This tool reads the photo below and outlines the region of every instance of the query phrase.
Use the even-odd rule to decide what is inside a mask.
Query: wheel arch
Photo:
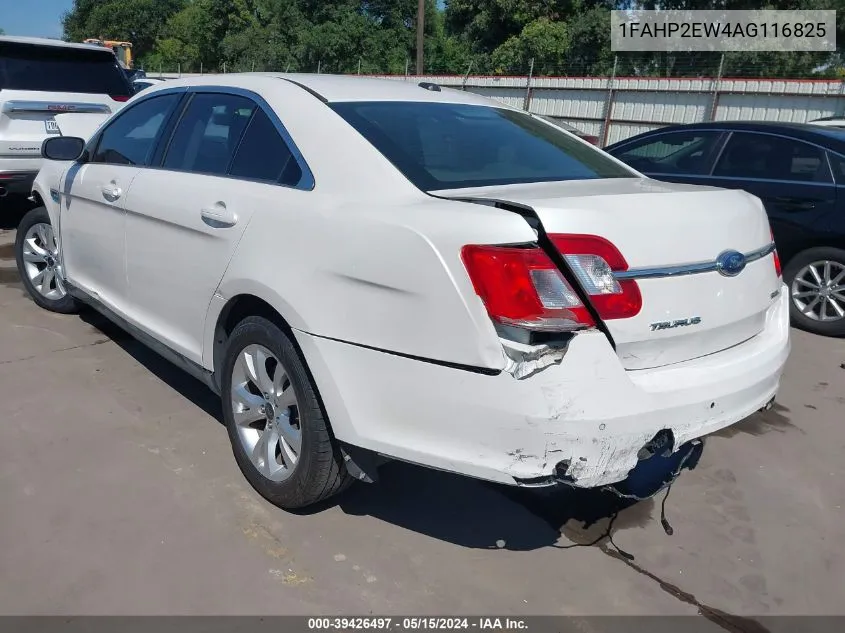
[[[329,376],[322,371],[319,380],[309,362],[309,357],[302,348],[294,330],[301,329],[299,315],[293,310],[286,311],[284,307],[288,304],[281,299],[269,300],[265,297],[277,297],[269,290],[267,294],[252,292],[242,292],[226,300],[217,293],[214,298],[219,306],[207,321],[213,324],[211,340],[207,338],[204,350],[204,365],[213,370],[213,381],[218,393],[222,392],[222,368],[229,339],[233,331],[244,318],[251,316],[261,316],[273,323],[288,335],[302,362],[311,381],[324,415],[329,432],[334,438],[343,439],[352,433],[346,410],[343,406],[335,406],[331,412],[324,398],[324,391],[329,391],[331,401],[337,400],[335,386]],[[206,358],[205,349],[210,349],[210,358]],[[368,476],[374,477],[368,470]]]
[[[825,238],[817,238],[805,240],[797,244],[791,244],[784,248],[778,248],[778,253],[780,257],[782,266],[784,269],[797,257],[807,251],[816,248],[835,248],[841,250],[845,250],[845,236],[841,237]]]
[[[58,219],[59,209],[52,199],[49,191],[45,191],[42,185],[36,180],[31,191],[30,198],[34,204],[34,208],[42,206],[46,209],[54,227],[58,226]]]
[[[203,350],[203,366],[214,371],[215,381],[219,384],[219,370],[230,335],[239,322],[249,316],[262,316],[276,325],[284,331],[290,333],[293,328],[301,328],[303,323],[298,313],[276,293],[262,286],[251,283],[239,288],[240,292],[216,292],[210,304],[205,326]]]

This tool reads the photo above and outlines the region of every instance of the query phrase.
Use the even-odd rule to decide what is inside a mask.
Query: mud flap
[[[695,439],[683,445],[673,453],[668,450],[664,452],[651,451],[648,446],[644,449],[645,455],[629,473],[626,479],[607,487],[620,496],[633,499],[642,500],[652,497],[675,481],[683,469],[691,470],[695,468],[703,452],[704,444],[704,439]]]

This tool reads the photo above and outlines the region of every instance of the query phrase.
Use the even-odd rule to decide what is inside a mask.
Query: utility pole
[[[528,75],[527,79],[526,90],[523,105],[523,110],[528,112],[530,108],[531,96],[531,84],[533,76],[534,59],[533,56],[530,60],[530,66]]]
[[[416,53],[416,74],[421,76],[424,72],[424,33],[425,11],[425,0],[418,0],[417,24]]]

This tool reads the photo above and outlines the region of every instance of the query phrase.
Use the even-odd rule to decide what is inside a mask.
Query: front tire
[[[816,247],[800,252],[790,260],[784,270],[784,281],[789,286],[791,316],[793,324],[800,328],[820,335],[840,337],[845,336],[845,250],[831,247]]]
[[[289,336],[271,322],[261,317],[248,317],[235,327],[228,343],[222,369],[222,396],[224,417],[236,461],[245,477],[258,493],[273,504],[285,509],[295,509],[314,504],[343,490],[352,480],[348,474],[339,451],[332,437],[314,385]]]
[[[79,304],[67,291],[64,282],[61,255],[49,215],[44,206],[33,209],[26,213],[18,226],[15,243],[15,253],[17,266],[24,288],[36,304],[49,311],[67,314],[76,313],[79,309]]]

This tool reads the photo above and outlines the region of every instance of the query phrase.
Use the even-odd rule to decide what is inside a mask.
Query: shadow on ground
[[[135,339],[127,332],[93,310],[85,309],[80,314],[80,318],[94,330],[105,335],[139,363],[163,382],[222,424],[223,420],[219,398],[202,383],[168,361]]]
[[[523,551],[549,547],[586,546],[603,542],[610,518],[619,512],[612,531],[643,526],[651,521],[654,504],[651,500],[634,504],[607,492],[578,490],[562,487],[533,489],[502,486],[394,461],[380,468],[380,483],[373,485],[357,485],[334,502],[348,515],[366,515],[421,534],[467,548]]]
[[[635,503],[621,499],[612,493],[559,487],[536,489],[502,486],[399,462],[382,465],[379,484],[357,484],[340,496],[301,512],[308,515],[335,506],[350,515],[366,515],[421,534],[467,548],[525,551],[548,547],[578,547],[604,544],[610,518],[618,514],[611,532],[644,526],[651,523],[655,505],[653,500]],[[86,309],[80,316],[83,321],[112,340],[139,363],[184,397],[222,423],[220,400],[207,387],[132,338],[130,334],[97,313]]]

